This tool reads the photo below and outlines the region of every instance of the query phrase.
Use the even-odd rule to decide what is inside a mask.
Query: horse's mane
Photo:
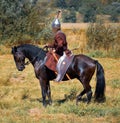
[[[32,45],[32,44],[23,44],[18,46],[17,48],[20,48],[21,49],[22,48],[23,51],[24,49],[29,51],[32,51],[33,54],[35,54],[37,57],[40,57],[41,59],[44,59],[44,57],[46,56],[46,51],[43,50],[44,49],[39,47],[40,46]],[[38,55],[38,56],[37,55]]]
[[[19,47],[17,48],[23,47],[35,49],[33,48],[37,49],[35,48],[40,49],[41,49],[41,48],[35,45],[31,44],[22,44],[16,47]]]

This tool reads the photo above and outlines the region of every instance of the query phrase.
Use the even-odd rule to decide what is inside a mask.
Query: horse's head
[[[12,52],[11,52],[13,55],[16,66],[19,71],[23,71],[25,68],[25,57],[23,53],[20,49],[21,48],[19,48],[15,46],[15,47],[12,48]]]

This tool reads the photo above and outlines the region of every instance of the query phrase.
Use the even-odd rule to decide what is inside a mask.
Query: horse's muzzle
[[[20,66],[19,68],[18,66],[18,71],[23,71],[25,68],[25,66]]]

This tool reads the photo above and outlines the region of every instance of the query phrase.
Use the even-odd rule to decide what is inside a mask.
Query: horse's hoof
[[[77,97],[76,101],[76,105],[78,105],[78,102],[82,100],[81,97],[79,100]]]
[[[87,101],[87,104],[90,104],[91,101],[89,101],[91,100]]]
[[[46,109],[47,105],[46,102],[45,104],[44,102],[43,105]]]
[[[76,105],[78,105],[78,101],[76,101]]]
[[[50,100],[49,105],[52,105],[52,101],[51,102]]]

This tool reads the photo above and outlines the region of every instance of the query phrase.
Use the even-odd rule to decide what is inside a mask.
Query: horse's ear
[[[17,53],[17,47],[15,45],[13,48],[12,46],[12,50],[11,52],[13,55],[16,51]]]

